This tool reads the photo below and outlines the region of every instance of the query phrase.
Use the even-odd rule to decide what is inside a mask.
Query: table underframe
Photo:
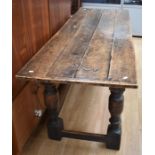
[[[110,115],[109,123],[106,135],[102,134],[98,134],[83,132],[65,130],[64,128],[63,119],[59,117],[58,109],[57,106],[59,99],[58,91],[55,84],[47,82],[45,82],[44,85],[45,89],[44,90],[44,94],[45,104],[47,108],[48,112],[48,121],[47,125],[48,133],[48,138],[56,140],[60,140],[64,137],[77,139],[84,140],[100,142],[105,142],[107,148],[112,149],[118,150],[120,149],[121,137],[121,120],[120,116],[123,110],[124,97],[123,94],[125,90],[125,88],[115,87],[109,87],[111,93],[109,97],[109,110],[111,117]]]

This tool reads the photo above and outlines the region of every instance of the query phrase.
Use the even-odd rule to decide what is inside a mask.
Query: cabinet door
[[[33,83],[28,83],[14,100],[13,103],[13,125],[14,133],[17,144],[14,144],[18,146],[18,150],[21,151],[22,148],[27,139],[35,128],[39,121],[38,116],[37,118],[34,114],[34,110],[38,107],[43,110],[45,109],[43,98],[43,89],[41,86],[38,90],[38,92],[37,96],[33,93],[35,88],[35,84]],[[39,103],[39,107],[38,105]]]
[[[61,1],[53,0],[12,0],[12,7],[13,27],[12,31],[13,39],[12,37],[13,43],[13,65],[12,63],[13,69],[13,110],[13,145],[14,151],[21,151],[23,146],[32,132],[36,127],[39,121],[39,119],[34,116],[34,111],[38,102],[38,100],[32,91],[33,84],[24,82],[15,78],[15,75],[21,68],[42,46],[66,21],[69,18],[71,9],[71,0],[59,0]],[[40,98],[42,104],[41,108],[44,109],[42,93],[40,92],[39,98]],[[40,88],[40,91],[43,91],[42,88]]]

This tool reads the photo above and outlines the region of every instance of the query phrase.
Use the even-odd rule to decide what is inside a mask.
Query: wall
[[[12,3],[13,4],[12,9],[13,9],[12,14],[13,21],[12,25],[13,27],[12,31],[13,37],[12,41],[13,49],[13,78],[12,76],[13,82],[13,95],[12,93],[13,99],[13,152],[20,152],[24,144],[32,132],[35,128],[39,121],[39,119],[34,117],[34,110],[38,102],[36,95],[32,92],[34,92],[35,87],[33,83],[24,82],[15,78],[15,75],[24,64],[38,51],[41,47],[65,22],[69,18],[71,9],[71,0],[58,0],[60,1],[54,0],[13,0]],[[44,104],[42,93],[44,88],[40,87],[39,90],[39,95],[40,108],[45,109]]]

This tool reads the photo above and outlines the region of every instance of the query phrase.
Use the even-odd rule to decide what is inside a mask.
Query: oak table
[[[17,74],[16,77],[28,80],[39,81],[44,84],[45,88],[44,95],[45,101],[49,114],[48,126],[47,124],[49,138],[57,140],[61,140],[62,137],[81,139],[106,143],[107,148],[118,150],[120,148],[121,134],[121,120],[120,116],[123,109],[123,104],[124,100],[123,93],[126,88],[137,88],[135,64],[135,54],[132,42],[132,35],[130,27],[129,14],[127,10],[112,10],[104,9],[106,10],[94,9],[84,9],[80,8],[78,12],[72,16],[70,18],[64,25],[32,58]],[[109,98],[109,111],[111,115],[107,132],[107,135],[72,131],[65,130],[63,124],[63,119],[58,116],[57,106],[58,96],[58,92],[56,87],[56,83],[76,83],[97,85],[109,87],[111,94]]]

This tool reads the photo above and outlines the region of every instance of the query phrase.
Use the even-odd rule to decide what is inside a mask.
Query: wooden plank
[[[124,12],[118,11],[117,13],[117,17],[115,27],[114,41],[113,46],[111,63],[109,73],[108,79],[114,82],[116,82],[114,81],[120,82],[120,86],[121,84],[121,82],[126,82],[130,84],[136,84],[136,80],[135,61],[135,55],[133,46],[132,41],[129,23],[129,15],[127,11],[122,11]]]
[[[78,30],[80,25],[86,14],[84,10],[83,12],[82,8],[77,14],[75,14],[74,18],[70,18],[64,26],[48,41],[38,52],[17,74],[16,76],[19,77],[23,77],[36,78],[40,79],[44,78],[49,69],[53,64],[56,60],[59,55],[66,46],[67,44],[71,42],[72,38],[74,35]],[[75,27],[76,24],[76,29]]]
[[[74,78],[76,72],[81,63],[83,57],[89,44],[95,30],[99,22],[101,15],[101,11],[99,10],[88,10],[84,21],[81,24],[79,29],[72,39],[72,40],[69,45],[65,48],[63,52],[57,60],[55,64],[50,68],[48,73],[47,76],[48,77],[52,78],[52,77],[56,78],[57,77],[70,77]]]
[[[103,80],[107,77],[109,69],[109,64],[111,57],[111,52],[113,41],[114,30],[115,16],[115,10],[105,10],[102,12],[102,16],[100,21],[94,34],[89,47],[81,64],[76,75],[76,78],[79,78],[93,80]]]
[[[45,80],[48,80],[52,82],[69,83],[83,83],[114,87],[128,87],[133,88],[137,87],[136,80],[134,56],[134,50],[132,44],[131,37],[131,33],[129,23],[129,16],[127,12],[123,10],[113,11],[107,10],[103,11],[95,9],[81,9],[76,15],[72,17],[58,33],[49,41],[46,44],[32,60],[26,65],[22,71],[17,74],[17,77]]]
[[[116,10],[116,14],[115,27],[115,31],[114,29],[115,33],[114,38],[119,39],[127,39],[132,37],[131,26],[130,18],[128,10]]]

